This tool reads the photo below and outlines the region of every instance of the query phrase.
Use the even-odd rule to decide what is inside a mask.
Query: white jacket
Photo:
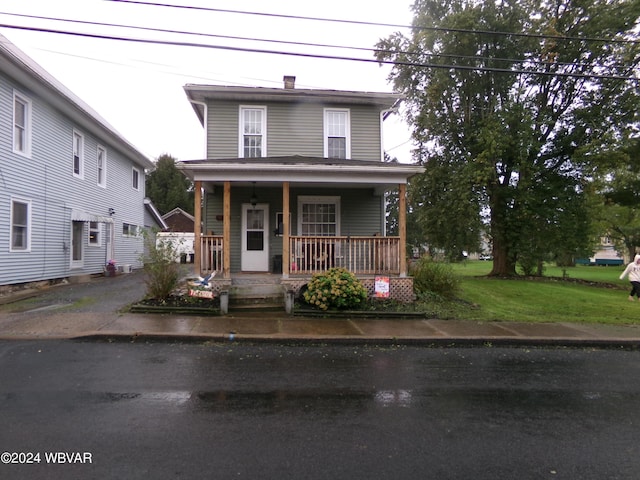
[[[632,281],[640,282],[640,253],[634,256],[634,261],[628,264],[626,268],[620,276],[620,280],[621,279],[628,275],[629,277],[629,281],[634,282]]]

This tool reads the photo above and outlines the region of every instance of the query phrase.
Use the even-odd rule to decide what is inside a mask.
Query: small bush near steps
[[[304,300],[312,306],[323,310],[357,308],[362,306],[367,299],[368,294],[366,289],[354,274],[343,268],[331,268],[325,272],[314,275],[308,285],[308,289],[304,292],[303,296]]]
[[[427,257],[422,257],[411,269],[410,273],[413,278],[414,286],[414,291],[418,296],[423,298],[426,296],[435,294],[443,298],[448,299],[454,298],[458,294],[460,287],[460,279],[455,273],[450,264],[434,261]]]

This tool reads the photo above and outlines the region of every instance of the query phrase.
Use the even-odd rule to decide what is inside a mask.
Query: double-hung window
[[[107,156],[106,149],[101,146],[97,146],[97,185],[101,187],[106,187],[106,168]]]
[[[324,109],[324,156],[328,158],[349,159],[351,156],[350,147],[350,113],[348,109]]]
[[[89,221],[89,231],[88,244],[91,246],[101,246],[101,224],[97,222]]]
[[[10,221],[11,235],[10,252],[21,252],[30,251],[31,223],[31,202],[27,200],[12,199],[11,204],[11,217]]]
[[[132,170],[132,187],[135,191],[140,189],[140,172],[135,166]]]
[[[266,107],[252,107],[240,106],[239,158],[257,158],[266,156]]]
[[[13,101],[14,99],[13,118],[13,152],[26,156],[31,156],[31,101],[17,92],[14,92]]]
[[[301,236],[336,236],[340,235],[340,197],[334,197],[320,196],[316,197],[306,196],[297,197],[299,202],[298,209],[298,223]]]
[[[73,175],[79,178],[83,178],[84,172],[84,136],[75,130],[73,133]]]

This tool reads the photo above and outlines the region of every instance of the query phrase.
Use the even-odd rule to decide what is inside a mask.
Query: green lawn
[[[453,265],[454,271],[462,277],[461,286],[460,301],[434,313],[442,317],[484,321],[563,322],[603,323],[618,324],[640,323],[640,302],[628,302],[628,282],[619,280],[623,267],[593,267],[583,266],[568,268],[565,273],[567,278],[585,280],[594,284],[558,280],[551,277],[563,277],[563,270],[550,265],[545,271],[545,278],[533,280],[523,279],[508,280],[484,277],[491,269],[491,262],[474,261]]]

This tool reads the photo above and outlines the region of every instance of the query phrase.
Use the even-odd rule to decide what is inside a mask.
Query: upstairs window
[[[266,156],[266,107],[240,107],[240,134],[239,157],[244,158],[256,158]]]
[[[324,143],[324,156],[327,158],[350,159],[350,119],[349,110],[341,109],[326,109],[324,113],[324,130],[325,134]]]
[[[134,168],[132,170],[132,186],[134,190],[139,190],[140,186],[139,184],[140,178],[140,173],[138,169]]]
[[[84,139],[83,135],[78,132],[74,131],[73,134],[73,175],[79,178],[83,178],[84,158]]]
[[[107,156],[105,147],[99,146],[97,148],[97,185],[101,187],[106,187],[106,160]]]
[[[14,92],[13,128],[13,152],[27,156],[31,156],[31,102],[26,97]]]

